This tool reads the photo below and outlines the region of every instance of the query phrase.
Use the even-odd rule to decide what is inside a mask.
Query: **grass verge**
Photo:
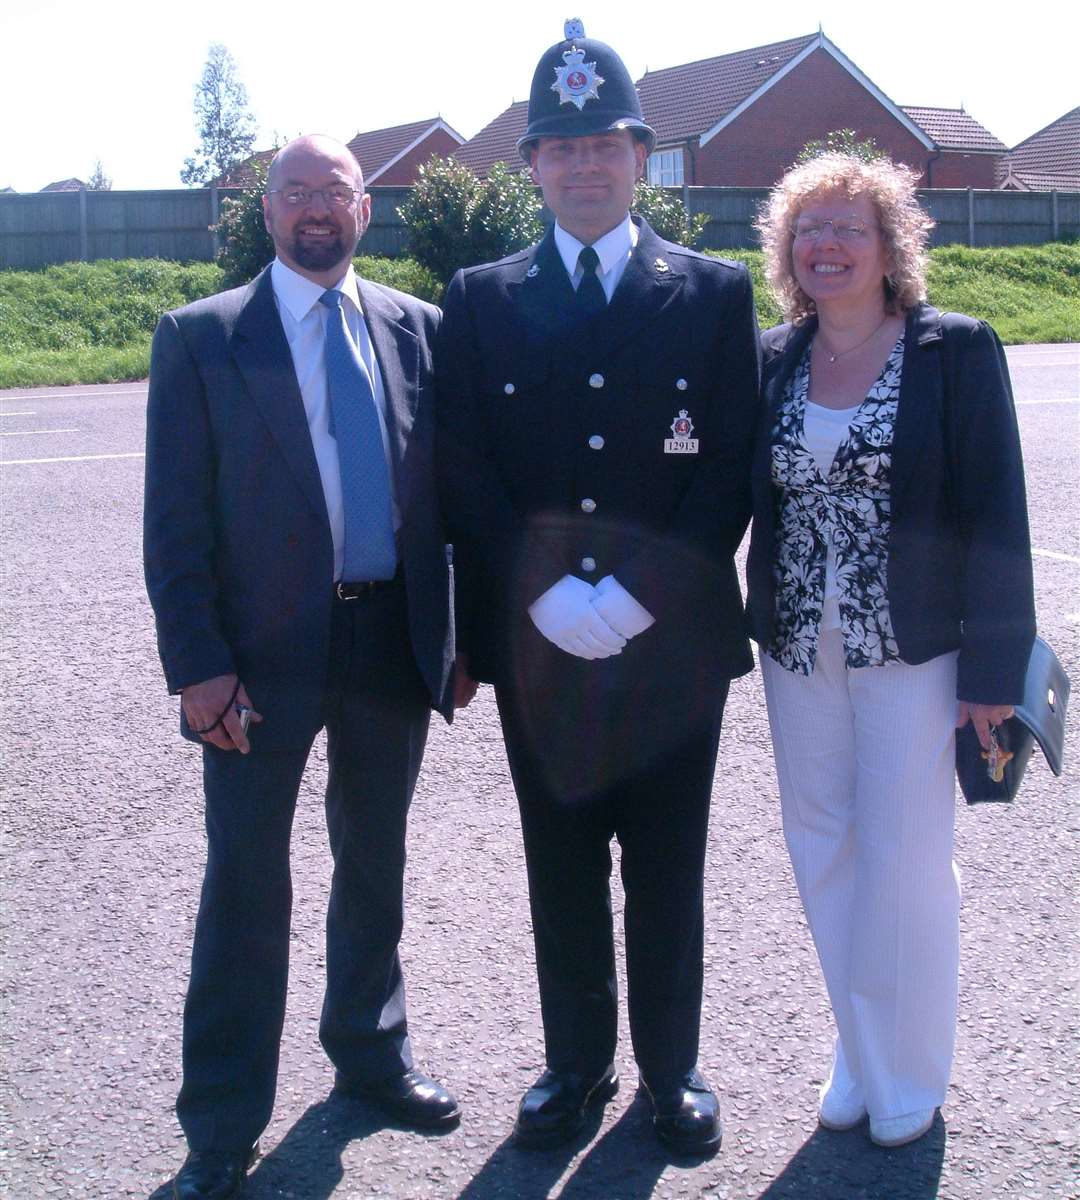
[[[109,261],[63,264],[32,272],[0,271],[0,388],[111,382],[144,378],[148,372],[150,337],[160,313],[221,290],[222,270],[214,264],[180,264],[154,260]],[[990,321],[1005,343],[1080,342],[1080,246],[1057,243],[1033,247],[984,248],[944,247],[932,251],[928,281],[930,301],[941,309],[962,312]],[[436,301],[442,292],[436,280],[418,264],[407,259],[358,258],[355,266],[364,277]],[[764,282],[761,252],[738,250],[719,252],[747,263],[753,280],[760,324],[765,329],[781,318]]]

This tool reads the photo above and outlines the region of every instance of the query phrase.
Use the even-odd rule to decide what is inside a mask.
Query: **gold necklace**
[[[829,363],[833,364],[840,358],[859,349],[870,341],[876,335],[889,319],[892,314],[886,313],[881,322],[861,341],[854,346],[838,352],[831,352],[822,339],[821,343],[823,351]],[[819,329],[817,338],[821,339],[821,334]]]

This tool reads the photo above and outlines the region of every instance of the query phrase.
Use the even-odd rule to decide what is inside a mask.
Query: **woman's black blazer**
[[[900,657],[913,665],[958,649],[958,699],[989,704],[1020,703],[1035,627],[1032,572],[1021,447],[1004,350],[987,323],[920,304],[907,315],[904,359],[890,475],[892,514],[887,567],[887,596]],[[771,639],[774,616],[773,567],[776,511],[770,477],[771,433],[784,389],[816,328],[816,317],[800,325],[782,324],[762,334],[764,400],[753,466],[753,523],[748,565],[748,617],[751,635],[764,647]]]

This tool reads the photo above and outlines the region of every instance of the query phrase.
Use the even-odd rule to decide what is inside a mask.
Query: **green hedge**
[[[69,263],[31,272],[0,271],[0,388],[104,382],[144,378],[149,367],[149,338],[160,313],[221,289],[222,270],[214,264],[180,264],[156,260],[106,260],[94,263]],[[1060,243],[1034,247],[987,248],[945,247],[932,251],[929,279],[929,299],[941,309],[965,312],[989,320],[1005,342],[1080,342],[1080,246]],[[355,265],[362,276],[437,303],[443,289],[433,275],[411,259],[358,258]],[[749,264],[762,328],[775,323],[781,318],[763,282],[761,252],[739,250],[719,252]]]

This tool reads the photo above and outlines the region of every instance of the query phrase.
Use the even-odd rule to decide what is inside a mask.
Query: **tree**
[[[827,133],[824,139],[815,139],[807,142],[796,158],[796,164],[800,165],[827,153],[843,154],[869,162],[886,156],[886,152],[880,149],[873,138],[859,139],[853,129],[845,128]]]
[[[254,119],[249,111],[246,89],[237,77],[236,63],[224,44],[211,44],[200,81],[195,88],[194,109],[200,142],[194,156],[187,158],[180,174],[182,182],[189,186],[204,184],[227,174],[251,153],[256,131]]]
[[[113,182],[111,178],[106,175],[101,160],[97,159],[94,164],[93,170],[87,182],[86,186],[87,190],[94,191],[108,191],[112,190]]]
[[[693,248],[700,239],[709,221],[708,213],[689,214],[681,198],[672,194],[663,187],[652,185],[642,179],[636,184],[631,210],[643,217],[660,237],[666,240]]]
[[[275,257],[275,250],[264,220],[262,200],[266,184],[267,166],[255,161],[251,167],[253,179],[251,185],[237,195],[225,197],[222,201],[220,222],[213,228],[220,238],[220,249],[216,260],[225,272],[223,286],[227,288],[238,286],[249,281]]]
[[[504,164],[495,164],[485,181],[478,178],[469,168],[451,158],[434,157],[419,169],[417,180],[408,199],[398,210],[408,229],[408,252],[445,284],[458,268],[499,259],[536,241],[543,234],[540,199],[526,172],[512,170]]]

